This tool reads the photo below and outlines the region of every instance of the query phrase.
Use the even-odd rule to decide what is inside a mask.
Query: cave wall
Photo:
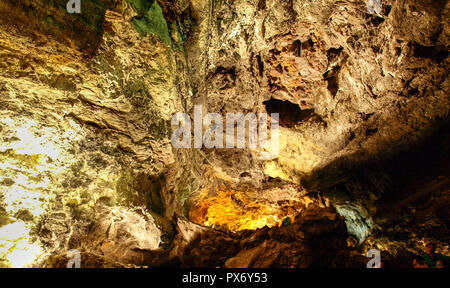
[[[383,168],[388,158],[399,159],[398,167],[409,167],[403,152],[419,148],[448,124],[448,1],[383,1],[380,14],[370,14],[364,1],[291,0],[287,1],[257,0],[83,1],[82,14],[67,15],[64,1],[25,0],[0,2],[0,138],[0,229],[16,229],[3,242],[34,251],[31,255],[49,255],[76,248],[103,255],[110,260],[137,264],[145,256],[134,249],[148,250],[170,243],[173,233],[170,221],[178,217],[189,217],[191,210],[225,190],[241,194],[255,203],[274,206],[303,198],[306,189],[329,199],[344,216],[357,214],[348,226],[362,241],[378,223],[373,222],[384,199],[398,192],[407,178]],[[204,112],[252,112],[257,113],[282,109],[279,157],[270,161],[260,159],[258,149],[172,149],[170,120],[174,113],[186,111],[192,115],[194,104],[203,105]],[[15,255],[0,250],[0,265],[22,265],[9,262]],[[145,232],[158,227],[163,233],[151,241],[144,241]],[[119,235],[130,226],[135,227],[125,242]],[[118,228],[108,234],[108,224]],[[418,160],[411,167],[422,165]]]
[[[188,43],[188,53],[195,104],[203,104],[209,112],[233,111],[252,112],[267,111],[264,102],[272,98],[298,104],[301,110],[313,109],[315,117],[306,117],[288,129],[281,128],[280,151],[279,158],[272,162],[262,164],[267,175],[299,183],[302,177],[340,157],[358,152],[367,158],[401,149],[428,133],[428,128],[448,114],[447,50],[448,36],[445,18],[448,12],[444,2],[439,4],[409,1],[383,1],[382,15],[370,15],[362,1],[282,1],[196,1],[192,3],[193,15],[198,27],[190,37]],[[239,151],[213,151],[224,155],[212,159],[223,162],[221,166],[228,168],[230,174],[237,178],[238,172],[254,164],[225,163],[229,153],[244,153],[243,158],[257,158]],[[417,33],[425,29],[419,25],[411,25],[417,20],[418,14],[427,26],[426,33]],[[422,53],[425,49],[436,53]]]
[[[378,249],[387,250],[389,240],[399,247],[419,251],[424,241],[438,241],[441,251],[448,251],[444,235],[448,228],[448,209],[435,208],[417,230],[412,222],[421,212],[400,212],[404,224],[400,229],[393,219],[386,221],[378,210],[387,202],[417,193],[432,179],[446,178],[444,150],[447,136],[449,102],[448,59],[449,30],[447,21],[449,10],[448,1],[382,1],[380,14],[370,14],[364,1],[192,1],[191,14],[196,25],[187,42],[194,104],[203,105],[204,111],[220,113],[235,112],[270,112],[277,108],[281,112],[280,145],[279,157],[271,161],[261,161],[258,150],[206,149],[197,154],[207,171],[215,171],[204,174],[203,183],[211,192],[206,197],[194,192],[190,206],[203,198],[217,197],[216,180],[226,179],[232,190],[242,191],[254,198],[264,195],[266,183],[274,178],[301,185],[330,199],[342,215],[346,216],[349,232],[362,241],[373,232],[386,228],[395,232],[393,237],[381,232],[383,240]],[[429,206],[438,207],[436,195],[426,194],[430,199]],[[431,191],[444,195],[448,190],[445,185]],[[415,186],[410,184],[411,179],[417,179]]]
[[[272,161],[259,161],[257,151],[243,150],[225,150],[203,151],[209,163],[231,177],[235,183],[244,182],[240,174],[251,175],[251,185],[259,188],[268,176],[299,184],[335,162],[362,163],[382,158],[388,158],[400,151],[404,151],[433,134],[436,129],[445,125],[448,113],[448,31],[447,27],[448,5],[445,1],[383,1],[380,15],[369,14],[364,1],[260,1],[192,1],[192,14],[197,26],[187,43],[194,103],[203,105],[208,112],[268,112],[267,101],[282,100],[299,106],[297,114],[306,113],[307,117],[291,117],[280,129],[280,156]],[[372,191],[373,196],[355,194],[351,200],[358,201],[372,207],[379,191]],[[331,181],[342,182],[348,175],[337,174]]]
[[[20,266],[29,262],[35,257],[57,253],[75,248],[96,252],[114,260],[121,254],[124,262],[139,262],[143,255],[135,249],[156,249],[168,239],[171,227],[164,218],[166,211],[161,190],[165,187],[165,169],[176,162],[170,142],[170,119],[175,112],[183,111],[187,101],[184,53],[180,38],[163,38],[150,29],[154,23],[141,22],[138,30],[134,21],[140,12],[159,16],[157,29],[165,25],[166,33],[179,33],[176,26],[169,27],[157,3],[142,12],[126,1],[83,1],[82,13],[70,15],[65,10],[65,1],[2,1],[0,8],[1,17],[0,40],[0,107],[0,167],[1,239],[4,244],[0,250],[1,266]],[[146,231],[158,231],[154,240],[146,239]],[[162,226],[168,233],[158,234]],[[55,21],[47,22],[49,16]],[[106,229],[112,225],[116,230]]]

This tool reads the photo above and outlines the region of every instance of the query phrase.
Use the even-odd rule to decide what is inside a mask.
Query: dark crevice
[[[302,45],[301,41],[300,40],[296,40],[288,47],[288,51],[289,51],[295,55],[295,56],[300,57],[301,57]]]
[[[333,97],[336,96],[337,93],[339,89],[338,80],[337,76],[341,68],[340,66],[336,66],[331,70],[330,70],[323,74],[324,79],[328,82],[327,87],[328,91],[329,90]]]
[[[258,5],[258,11],[262,11],[266,9],[266,0],[259,0]]]
[[[301,48],[303,50],[310,50],[314,51],[314,43],[312,39],[310,37],[308,40],[302,43]]]
[[[369,21],[369,23],[371,23],[374,27],[378,27],[379,25],[385,21],[385,19],[381,17],[376,16],[372,16]]]
[[[330,48],[327,52],[327,54],[328,62],[332,62],[332,61],[336,60],[343,50],[343,47],[341,46],[338,48]]]
[[[413,53],[414,57],[423,58],[427,58],[432,60],[438,63],[440,63],[447,58],[449,53],[447,49],[444,45],[432,46],[424,46],[418,43],[415,42],[410,45],[413,47],[414,55]]]
[[[260,77],[262,77],[264,73],[264,63],[261,56],[259,55],[257,55],[257,59],[259,74]]]
[[[365,135],[367,136],[371,136],[378,132],[378,128],[370,129],[370,128],[366,130]]]
[[[387,17],[387,15],[388,17],[392,9],[392,6],[390,5],[386,5],[383,7],[383,11],[382,14]]]
[[[281,75],[283,72],[283,68],[281,64],[278,65],[274,67],[276,71],[280,73]]]
[[[272,113],[279,113],[280,126],[285,127],[291,127],[298,123],[299,123],[314,116],[320,117],[314,113],[314,109],[306,109],[302,110],[299,105],[292,103],[288,101],[284,101],[272,98],[269,100],[264,102],[266,109],[267,113],[271,114]]]

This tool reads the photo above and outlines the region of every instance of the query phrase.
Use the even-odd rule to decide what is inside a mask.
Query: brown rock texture
[[[1,100],[1,194],[2,220],[1,225],[9,224],[17,234],[6,231],[3,240],[6,244],[1,252],[2,265],[11,265],[8,249],[18,243],[38,254],[33,256],[60,253],[80,244],[79,233],[95,233],[87,228],[97,223],[103,228],[111,224],[97,221],[102,212],[96,208],[100,203],[113,206],[126,216],[138,207],[151,209],[161,225],[165,211],[160,191],[164,185],[164,170],[175,162],[170,141],[170,121],[172,114],[183,109],[181,64],[176,61],[178,51],[174,51],[156,36],[141,37],[128,19],[134,16],[131,7],[124,14],[104,8],[101,12],[83,5],[85,10],[98,15],[102,19],[99,23],[83,22],[85,29],[65,11],[65,5],[57,8],[46,2],[32,1],[24,13],[40,13],[43,9],[50,14],[56,8],[61,15],[58,25],[34,29],[30,26],[22,31],[20,17],[10,13],[14,23],[3,17],[0,30]],[[57,36],[63,34],[75,42],[82,38],[92,44],[98,41],[98,46],[94,53],[82,45],[69,45]],[[147,231],[150,224],[159,233],[153,220],[126,224]],[[14,216],[21,211],[32,213],[29,221]],[[98,247],[106,247],[100,246],[82,248],[100,253],[109,254]],[[100,30],[83,34],[94,24],[100,24]],[[125,248],[121,246],[112,249],[132,251],[134,243]],[[11,12],[10,7],[2,2],[2,13]],[[29,19],[45,26],[39,15]],[[16,2],[13,11],[24,9],[21,2]],[[145,241],[146,235],[139,235],[137,242]],[[72,28],[78,34],[64,34]],[[99,235],[98,240],[104,238],[109,241],[108,235]],[[101,221],[112,221],[111,216]],[[96,246],[98,242],[87,242]]]
[[[291,226],[271,228],[266,227],[254,231],[248,230],[233,234],[222,233],[210,231],[201,234],[188,245],[181,257],[181,266],[190,267],[216,267],[239,268],[281,268],[334,267],[339,266],[346,262],[350,252],[346,247],[347,234],[343,219],[331,208],[320,208],[317,204],[313,204],[297,216],[296,220]]]
[[[64,267],[67,250],[79,249],[87,266],[116,267],[132,266],[221,267],[322,267],[365,266],[361,259],[369,248],[377,248],[388,256],[420,254],[424,243],[435,242],[440,253],[449,253],[448,113],[449,109],[449,1],[413,0],[383,0],[378,14],[368,10],[365,0],[241,0],[82,0],[82,14],[67,14],[65,0],[2,0],[0,8],[0,267]],[[203,113],[280,113],[280,150],[274,160],[261,159],[262,149],[175,149],[171,144],[173,114],[184,111],[193,117],[193,105],[202,105]],[[352,234],[358,247],[350,251],[345,241]]]

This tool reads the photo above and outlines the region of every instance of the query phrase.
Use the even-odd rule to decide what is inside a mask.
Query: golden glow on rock
[[[251,230],[261,228],[265,226],[272,227],[276,225],[281,225],[281,222],[287,217],[294,217],[297,211],[291,208],[286,209],[274,203],[260,202],[249,199],[243,192],[231,191],[219,191],[215,197],[209,198],[201,201],[191,208],[189,215],[191,221],[210,227],[222,227],[232,231]]]
[[[310,174],[321,162],[322,156],[325,151],[311,140],[314,139],[313,135],[303,135],[297,132],[288,129],[284,127],[280,127],[279,140],[279,153],[276,159],[266,162],[263,172],[273,178],[279,178],[293,183],[300,184],[300,180],[301,176]]]
[[[274,161],[270,161],[266,163],[265,164],[265,170],[264,170],[266,174],[273,178],[278,178],[286,180],[288,180],[290,179],[288,174],[283,171],[281,167],[276,164],[278,163]]]

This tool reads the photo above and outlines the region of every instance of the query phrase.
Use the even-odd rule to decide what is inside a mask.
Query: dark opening
[[[261,56],[259,55],[257,55],[257,61],[258,65],[259,75],[260,76],[262,77],[264,72],[264,63]]]
[[[337,93],[339,89],[338,80],[337,75],[340,69],[340,66],[335,66],[332,71],[327,71],[323,76],[324,78],[327,82],[327,88],[333,96],[333,97],[336,96]]]
[[[287,127],[291,127],[296,124],[315,115],[314,113],[314,109],[308,109],[302,110],[299,105],[292,103],[288,101],[284,101],[272,98],[269,100],[264,102],[266,109],[267,113],[271,114],[272,113],[279,113],[279,118],[280,126]]]
[[[332,62],[336,60],[339,56],[343,50],[343,47],[341,46],[338,48],[330,48],[327,52],[327,54],[328,62]]]
[[[413,43],[412,45],[414,49],[414,56],[420,58],[428,58],[436,62],[440,63],[447,58],[449,53],[446,47],[442,45],[438,46],[424,46],[417,43]]]
[[[302,43],[301,48],[303,50],[309,50],[314,51],[314,43],[310,37],[308,40]]]
[[[300,40],[295,40],[288,48],[288,50],[292,52],[295,56],[300,57],[301,57],[302,44]]]
[[[384,16],[388,16],[390,14],[392,7],[391,5],[385,5],[383,8],[383,14]]]
[[[373,26],[377,27],[386,20],[382,17],[376,16],[371,15],[369,18],[369,24],[370,22]]]
[[[261,11],[266,9],[266,0],[259,0],[258,5],[258,11]]]

